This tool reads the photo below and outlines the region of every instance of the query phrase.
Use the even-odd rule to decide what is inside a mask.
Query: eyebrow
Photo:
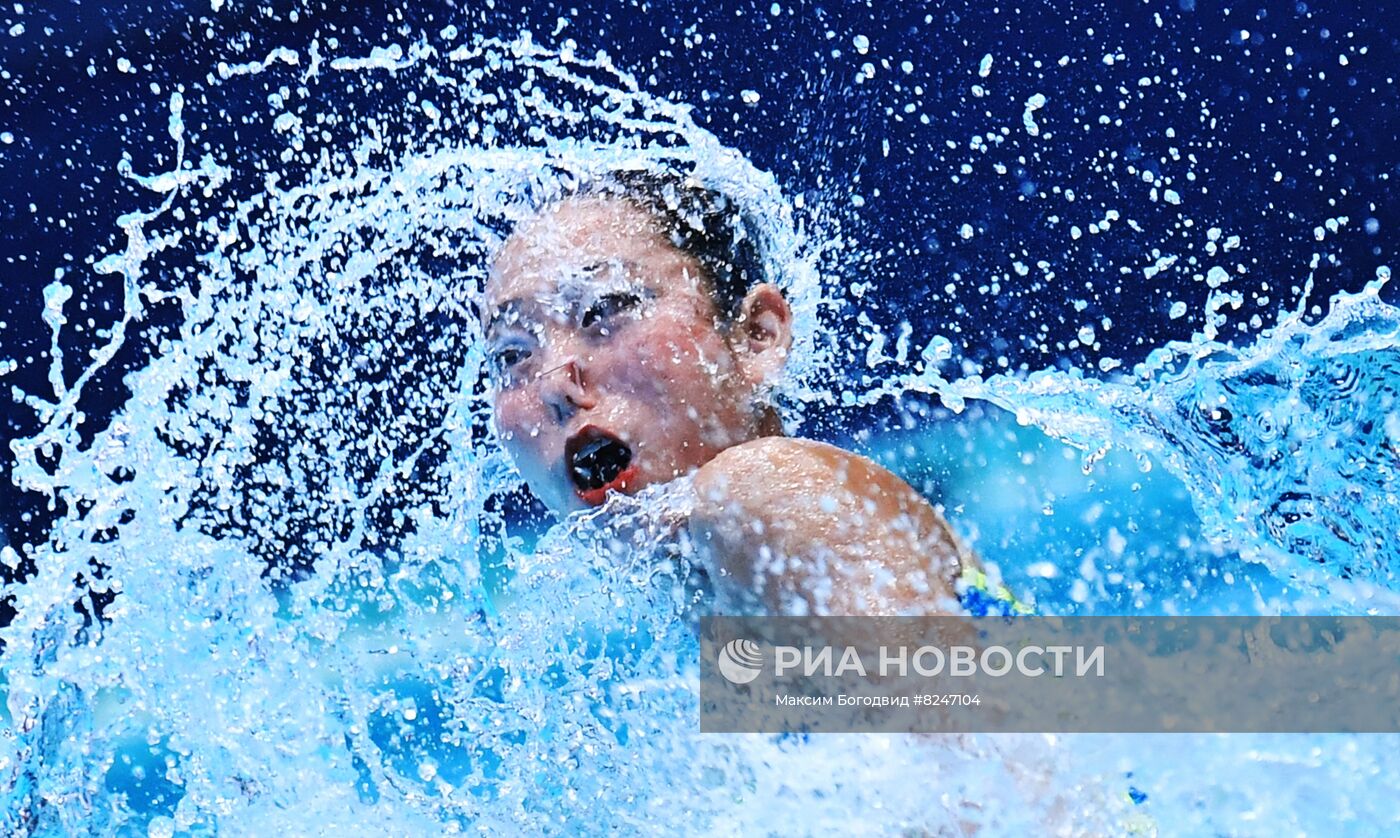
[[[486,325],[485,333],[488,335],[502,325],[509,325],[505,322],[513,315],[518,317],[525,302],[519,298],[512,298],[502,303],[491,316]]]
[[[505,322],[511,317],[521,315],[524,309],[535,301],[517,297],[508,299],[499,305],[486,323],[485,334],[489,336],[491,332],[503,325],[511,325]],[[637,267],[636,263],[630,260],[617,259],[624,269],[624,278],[628,280],[623,287],[631,287],[635,284],[644,284],[632,278],[632,273]],[[579,272],[595,276],[598,270],[607,265],[610,260],[601,260],[580,267]],[[565,277],[561,284],[565,284],[571,277]],[[585,282],[585,286],[597,284]]]

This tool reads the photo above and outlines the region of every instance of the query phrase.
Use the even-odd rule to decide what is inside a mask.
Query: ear
[[[762,283],[751,288],[741,303],[730,333],[730,342],[739,360],[744,377],[755,387],[769,382],[785,365],[792,341],[791,325],[792,315],[790,307],[780,290],[771,283]]]

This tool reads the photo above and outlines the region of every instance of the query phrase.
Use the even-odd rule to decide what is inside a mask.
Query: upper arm
[[[821,443],[783,438],[764,438],[724,451],[696,475],[697,509],[690,522],[691,536],[708,557],[722,609],[757,610],[777,614],[869,615],[946,612],[956,601],[952,586],[962,563],[961,550],[939,514],[900,478],[863,457]]]

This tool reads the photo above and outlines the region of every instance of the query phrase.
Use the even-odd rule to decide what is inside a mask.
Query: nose
[[[540,374],[540,391],[542,400],[551,413],[556,422],[563,423],[580,410],[587,410],[596,406],[596,400],[587,385],[583,370],[576,357],[571,357],[562,364]]]

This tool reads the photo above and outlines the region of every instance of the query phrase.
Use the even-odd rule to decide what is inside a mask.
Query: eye
[[[492,351],[489,360],[492,375],[502,384],[510,383],[511,373],[521,364],[530,358],[532,353],[530,349],[520,346],[508,345]]]
[[[589,328],[611,319],[622,312],[633,310],[639,306],[641,302],[640,296],[631,292],[613,292],[601,296],[584,311],[581,320],[582,327]]]

